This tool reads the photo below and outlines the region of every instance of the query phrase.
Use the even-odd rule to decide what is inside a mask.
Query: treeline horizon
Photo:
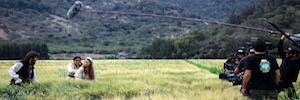
[[[24,59],[24,58],[28,52],[32,50],[38,52],[40,55],[39,59],[49,59],[48,50],[49,52],[47,44],[44,42],[39,41],[29,42],[16,42],[4,41],[0,41],[0,60],[17,60]]]

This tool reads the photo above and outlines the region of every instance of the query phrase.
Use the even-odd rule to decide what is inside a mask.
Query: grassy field
[[[198,66],[199,65],[209,68],[213,68],[216,67],[221,68],[225,60],[95,60],[94,67],[97,77],[96,81],[79,81],[65,80],[67,72],[66,67],[68,63],[73,62],[70,60],[39,60],[36,64],[36,69],[37,77],[40,83],[36,84],[25,85],[24,87],[14,86],[10,86],[8,85],[11,78],[8,73],[8,69],[18,61],[0,61],[0,99],[70,99],[74,100],[81,99],[118,99],[158,100],[164,99],[167,100],[173,99],[188,100],[247,100],[248,98],[241,95],[239,91],[240,86],[233,86],[229,82],[220,80],[217,74],[213,73],[209,70]],[[299,95],[300,92],[300,82],[294,83]]]

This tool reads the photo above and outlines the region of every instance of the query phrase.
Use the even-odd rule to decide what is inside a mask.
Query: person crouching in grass
[[[31,51],[26,54],[25,59],[15,64],[9,69],[9,73],[12,78],[10,82],[10,85],[18,85],[20,86],[24,84],[25,83],[30,83],[34,82],[38,83],[37,76],[36,78],[36,73],[34,67],[34,66],[40,55],[40,54],[34,51]]]
[[[71,80],[75,79],[75,76],[74,76],[76,72],[82,65],[81,61],[81,57],[77,56],[73,58],[74,63],[73,61],[73,63],[69,63],[67,67],[68,71],[68,75],[66,79],[71,79]]]
[[[93,59],[90,57],[86,57],[84,61],[84,63],[83,67],[81,67],[76,71],[75,75],[75,79],[78,80],[95,80],[96,78],[93,66]]]

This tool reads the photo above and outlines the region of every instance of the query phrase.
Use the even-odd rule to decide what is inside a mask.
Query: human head
[[[238,49],[237,54],[238,58],[240,58],[240,59],[246,56],[245,55],[244,49]]]
[[[74,64],[77,66],[81,66],[82,65],[81,61],[81,57],[77,56],[73,58]]]
[[[248,54],[248,56],[251,56],[255,54],[254,49],[252,48],[250,48]]]
[[[84,66],[87,67],[91,65],[92,65],[93,61],[94,60],[90,57],[86,57],[84,61]]]
[[[298,55],[299,52],[297,52],[299,51],[294,48],[290,47],[286,50],[285,49],[286,54],[286,58],[292,59],[296,59]]]
[[[84,72],[87,76],[87,73],[92,81],[94,78],[94,74],[93,63],[93,59],[90,57],[86,57],[84,63]]]
[[[30,65],[34,65],[35,63],[38,59],[40,55],[40,54],[34,51],[30,51],[26,54],[25,59],[25,61],[28,61]]]
[[[252,44],[252,48],[253,46],[254,51],[259,52],[265,52],[266,50],[266,45],[264,40],[259,39],[255,40]]]

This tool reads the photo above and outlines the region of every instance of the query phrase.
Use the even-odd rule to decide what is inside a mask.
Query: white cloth
[[[90,57],[86,57],[87,60],[88,58],[89,62],[90,60],[92,64],[93,63],[93,59]]]
[[[79,68],[74,63],[69,63],[67,67],[68,74],[66,78],[68,80],[69,79],[73,80],[74,79],[74,77],[70,77],[70,76],[74,76],[74,75]],[[69,75],[71,75],[69,76]]]
[[[72,73],[74,74],[74,72],[75,74],[78,69],[76,65],[72,63],[69,63],[67,67],[67,68],[69,75]]]
[[[87,76],[84,72],[83,66],[81,67],[76,71],[75,75],[74,75],[76,80],[82,80],[89,79],[90,78],[88,74]],[[96,79],[95,69],[94,72],[94,79],[91,80],[94,80]]]
[[[20,75],[16,73],[23,67],[23,63],[19,62],[18,62],[12,66],[9,70],[9,73],[11,77],[15,80],[15,84],[21,83],[22,81],[22,79],[18,76]],[[33,69],[34,74],[33,79],[30,79],[30,81],[34,83],[38,83],[39,81],[37,79],[35,69]],[[32,73],[31,71],[30,75]]]

